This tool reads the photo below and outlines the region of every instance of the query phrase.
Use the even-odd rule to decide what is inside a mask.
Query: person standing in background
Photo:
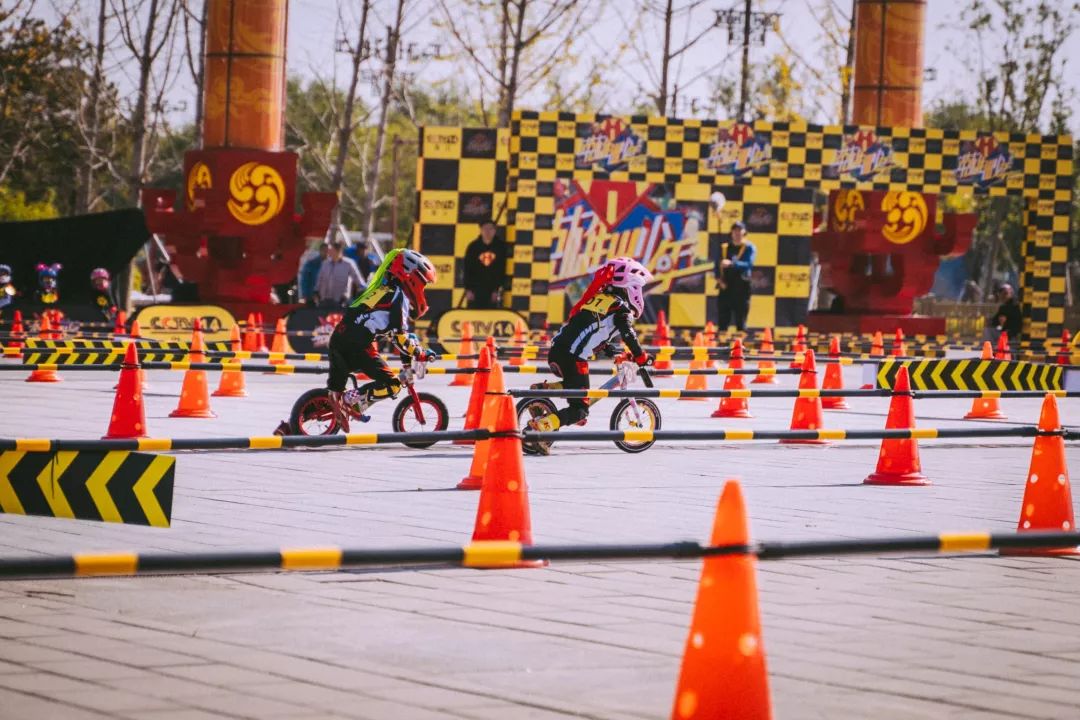
[[[319,308],[342,308],[357,294],[364,289],[365,285],[356,264],[349,258],[344,257],[345,245],[344,241],[337,239],[330,243],[328,257],[322,262],[316,282],[316,301]]]
[[[298,280],[298,293],[300,302],[313,306],[316,304],[316,289],[319,275],[323,261],[328,257],[329,247],[327,243],[321,243],[318,247],[317,254],[304,262],[300,270]]]
[[[507,252],[505,242],[496,236],[496,226],[493,220],[487,220],[480,225],[481,235],[470,243],[466,250],[464,272],[465,299],[469,309],[491,309],[499,307],[506,280],[506,266]]]
[[[753,244],[745,239],[746,227],[742,220],[732,223],[730,242],[722,243],[715,265],[715,273],[719,290],[717,302],[718,306],[718,330],[725,333],[733,323],[738,331],[745,331],[751,296],[751,275],[757,250]]]

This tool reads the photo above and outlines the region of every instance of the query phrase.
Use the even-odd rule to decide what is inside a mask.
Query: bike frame
[[[423,407],[415,387],[415,380],[422,379],[426,374],[426,363],[415,359],[410,365],[403,368],[399,373],[398,378],[406,389],[413,402],[413,406],[418,420],[422,425],[427,423],[423,412]],[[360,419],[360,415],[350,407],[349,414],[356,419]],[[355,375],[350,375],[354,388],[359,387]]]

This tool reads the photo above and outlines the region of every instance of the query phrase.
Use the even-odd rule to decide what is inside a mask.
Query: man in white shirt
[[[333,308],[344,307],[357,294],[363,290],[365,286],[358,268],[354,261],[344,256],[345,243],[339,239],[331,243],[328,257],[324,260],[318,274],[315,293],[318,307],[325,308]]]

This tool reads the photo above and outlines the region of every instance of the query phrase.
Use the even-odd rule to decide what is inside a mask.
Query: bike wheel
[[[661,415],[658,406],[648,399],[636,398],[637,410],[636,413],[630,399],[622,399],[611,414],[610,430],[634,430],[653,431],[661,429]],[[621,450],[630,453],[639,453],[645,451],[655,443],[654,439],[644,441],[615,441],[615,445]]]
[[[444,431],[448,428],[449,415],[447,407],[441,399],[429,393],[417,393],[417,397],[424,420],[422,424],[417,414],[416,403],[412,396],[408,396],[398,403],[393,413],[392,420],[392,430],[399,433]],[[404,442],[407,447],[419,449],[427,448],[435,444],[435,440]]]
[[[519,427],[522,432],[528,430],[529,420],[558,412],[554,402],[545,398],[524,398],[517,403],[516,409]],[[524,454],[535,455],[542,454],[541,448],[550,449],[551,443],[536,443],[522,441],[522,447]]]
[[[289,417],[290,433],[296,435],[331,435],[337,433],[340,429],[334,417],[333,406],[326,388],[315,388],[307,391],[300,396],[294,404]]]

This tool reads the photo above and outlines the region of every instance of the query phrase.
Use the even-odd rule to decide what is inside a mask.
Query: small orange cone
[[[255,352],[258,350],[257,345],[257,338],[255,328],[255,317],[253,313],[249,313],[245,325],[243,335],[243,350],[251,352]]]
[[[13,317],[11,331],[11,340],[8,346],[17,348],[23,346],[22,338],[25,336],[25,332],[22,314],[20,310],[13,311]]]
[[[964,417],[964,419],[1006,419],[1006,415],[1000,410],[999,399],[995,396],[974,398],[971,410]],[[994,359],[994,354],[990,341],[985,341],[983,347],[981,360],[990,360]]]
[[[930,481],[922,474],[917,439],[882,439],[876,470],[864,480],[864,484],[885,485],[927,485]],[[886,422],[886,429],[915,429],[915,417],[909,375],[906,367],[900,366],[894,382],[893,393]]]
[[[270,353],[279,353],[283,355],[292,352],[287,337],[286,319],[284,317],[277,319],[270,349]],[[270,364],[283,364],[287,361],[283,358],[270,360]]]
[[[1020,515],[1017,528],[1018,532],[1033,531],[1075,531],[1075,524],[1071,489],[1066,462],[1064,438],[1060,435],[1041,435],[1035,437]],[[1060,431],[1061,427],[1056,399],[1052,394],[1047,394],[1042,405],[1038,427],[1040,431],[1049,432]],[[1055,549],[1002,549],[1001,555],[1072,555],[1080,553],[1077,548]]]
[[[671,346],[670,329],[667,324],[665,310],[659,310],[657,314],[657,321],[656,330],[654,334],[654,342],[657,347],[657,357],[654,363],[654,369],[661,370],[671,370],[673,366],[670,357],[662,354],[660,349]]]
[[[189,369],[185,373],[178,405],[176,409],[170,413],[169,417],[202,418],[212,418],[217,416],[210,409],[208,385],[206,371]],[[194,322],[192,338],[190,345],[189,362],[193,364],[205,362],[204,348],[200,323],[197,318]]]
[[[771,713],[766,660],[761,628],[756,585],[756,559],[750,554],[705,557],[671,716],[673,720],[706,720],[728,718],[735,720],[770,720]],[[719,501],[710,540],[712,546],[748,546],[750,541],[744,503],[739,483],[728,480]]]
[[[496,392],[504,392],[505,388],[497,390],[493,388],[503,382],[501,366],[496,363],[497,368],[492,368],[491,354],[487,346],[481,348],[480,357],[473,382],[469,401],[465,417],[463,430],[473,430],[480,426],[484,405],[485,395],[490,385]],[[459,439],[452,442],[457,445],[471,445],[476,442],[472,440]],[[490,382],[494,374],[498,375],[494,384]]]
[[[792,351],[796,356],[807,351],[806,339],[805,338],[806,328],[801,324],[797,326],[797,332],[796,337],[792,345]],[[801,368],[804,364],[804,360],[797,357],[790,364],[790,368]]]
[[[1003,331],[998,335],[997,349],[994,355],[994,359],[1006,361],[1011,361],[1011,352],[1008,341],[1008,336],[1007,332]]]
[[[895,357],[903,357],[907,355],[907,350],[904,338],[903,328],[897,327],[895,332],[892,355]]]
[[[115,318],[113,334],[118,336],[122,336],[126,334],[126,314],[124,310],[118,310]]]
[[[684,390],[707,390],[708,388],[706,375],[702,374],[688,374],[685,385]],[[707,361],[700,361],[695,359],[690,361],[689,367],[690,371],[707,369]],[[704,336],[702,332],[698,332],[695,336],[692,345],[693,348],[705,348]],[[678,400],[691,401],[704,401],[706,398],[680,396]]]
[[[718,408],[710,415],[714,418],[748,418],[752,417],[748,409],[748,398],[744,397],[725,397],[721,398]],[[728,367],[732,369],[742,369],[744,365],[743,356],[743,346],[740,338],[735,338],[732,347]],[[725,377],[723,390],[740,391],[746,391],[742,375],[731,374]]]
[[[875,357],[883,357],[885,354],[883,336],[881,331],[876,331],[873,336],[871,344],[870,356]]]
[[[840,346],[839,337],[833,336],[830,340],[829,354],[830,360],[826,365],[822,390],[843,390],[842,367],[840,361]],[[845,397],[822,397],[822,408],[827,409],[850,409]]]
[[[473,344],[473,339],[471,333],[471,323],[467,321],[462,323],[461,337],[461,341],[458,353],[459,357],[457,364],[457,369],[472,369],[478,366],[476,360],[464,359],[460,357],[474,354],[475,350]],[[449,386],[471,386],[474,382],[474,375],[471,373],[454,374]]]
[[[514,433],[510,436],[494,438],[488,441],[488,461],[485,468],[472,542],[497,541],[519,543],[524,546],[533,544],[527,486],[523,470],[523,455],[513,399],[509,395],[497,394],[492,401],[497,418],[493,431]],[[543,566],[543,561],[515,562],[514,567]]]
[[[220,374],[219,385],[212,395],[218,397],[246,397],[248,394],[246,389],[243,371],[223,369]],[[233,324],[231,331],[231,349],[233,353],[240,353],[241,343],[239,325]],[[224,363],[237,363],[241,360],[235,356],[224,361]]]
[[[521,366],[525,364],[525,357],[524,348],[527,343],[526,332],[527,329],[524,322],[519,319],[516,323],[513,335],[510,342],[511,346],[516,349],[516,353],[509,358],[508,363],[511,366]]]
[[[814,353],[812,349],[807,349],[799,381],[798,389],[814,391],[809,397],[799,397],[795,400],[790,430],[820,430],[823,426],[823,415],[820,397],[816,394],[817,386],[817,374]],[[779,442],[786,444],[824,444],[828,441],[818,439],[783,439]]]
[[[139,373],[139,361],[135,343],[128,342],[126,346],[125,357],[120,371],[120,375],[109,425],[104,438],[138,438],[147,436],[144,402]]]
[[[1070,356],[1071,334],[1067,329],[1062,330],[1061,345],[1058,351],[1056,363],[1060,365],[1068,365],[1070,362]],[[16,312],[17,321],[21,319]]]
[[[715,325],[712,321],[708,321],[705,326],[704,333],[705,341],[707,347],[713,347],[716,345],[717,337],[717,330]]]
[[[266,353],[270,351],[267,345],[264,331],[265,325],[263,314],[261,313],[255,313],[257,350],[259,352]]]
[[[46,368],[44,369],[34,369],[26,379],[25,382],[40,382],[49,383],[62,382],[56,370],[52,368]],[[51,339],[53,335],[52,326],[48,312],[43,312],[39,324],[39,337],[43,339]]]
[[[474,452],[469,472],[457,485],[455,489],[464,490],[478,490],[482,488],[485,471],[489,461],[491,440],[474,441]],[[498,418],[499,398],[504,395],[500,393],[485,393],[481,398],[482,405],[481,416],[475,427],[470,429],[484,428],[493,431]]]
[[[775,352],[771,327],[764,328],[759,351],[760,355],[771,356]],[[758,373],[751,382],[751,384],[777,384],[777,376],[773,374],[762,374]],[[771,360],[758,360],[757,365],[759,371],[765,369],[775,369],[775,362]]]

